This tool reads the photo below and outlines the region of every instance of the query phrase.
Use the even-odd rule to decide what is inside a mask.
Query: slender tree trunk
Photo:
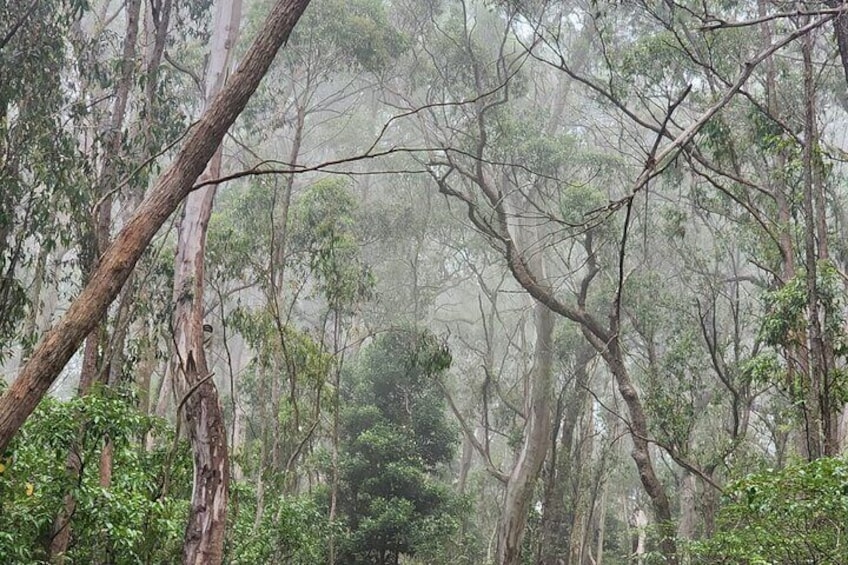
[[[497,556],[499,565],[515,565],[520,563],[520,551],[526,528],[527,516],[533,493],[546,453],[549,440],[551,424],[551,385],[552,375],[554,314],[544,305],[537,301],[534,307],[536,331],[536,341],[533,372],[525,402],[526,419],[523,444],[507,483],[501,519],[498,528]]]
[[[848,14],[842,11],[834,20],[834,33],[836,37],[841,62],[845,76],[846,82],[848,82]],[[842,6],[841,0],[828,0],[824,3],[832,8],[838,8]]]
[[[340,413],[340,405],[341,365],[339,361],[339,347],[340,319],[337,311],[334,315],[333,347],[334,351],[334,382],[332,402],[332,406],[331,469],[331,488],[330,497],[329,520],[331,531],[329,542],[329,564],[334,565],[336,561],[336,544],[334,523],[336,519],[338,502],[339,481],[340,481],[339,469]]]
[[[696,494],[696,476],[687,470],[684,470],[680,483],[681,484],[679,497],[680,517],[677,533],[679,539],[686,540],[693,539],[695,534],[697,520],[695,500]]]
[[[831,419],[829,380],[826,347],[822,326],[822,313],[817,280],[820,242],[817,242],[815,165],[816,128],[815,123],[815,98],[816,94],[812,61],[812,39],[808,33],[803,39],[802,48],[804,71],[805,115],[803,160],[804,164],[803,183],[804,192],[803,205],[805,220],[805,251],[809,360],[809,379],[805,386],[804,412],[806,417],[807,447],[810,459],[834,454],[835,440]]]
[[[194,465],[194,489],[183,551],[183,562],[187,564],[219,563],[222,557],[226,510],[228,471],[226,432],[221,404],[207,364],[203,341],[203,310],[204,256],[206,229],[211,212],[214,190],[190,194],[179,229],[175,274],[174,303],[175,360],[172,372],[180,400],[179,408],[183,404],[187,432],[192,446]],[[220,153],[216,153],[208,172],[200,179],[217,177],[220,166]]]
[[[152,337],[148,335],[148,340],[146,344],[141,358],[136,369],[136,382],[139,393],[139,408],[143,414],[148,415],[151,409],[151,384],[152,376],[157,366],[156,351],[156,343]]]
[[[259,464],[255,470],[256,496],[256,511],[254,517],[253,532],[258,531],[264,518],[265,502],[265,484],[264,475],[269,466],[269,431],[270,427],[267,406],[264,400],[269,390],[269,377],[267,368],[260,366],[258,384],[258,404],[257,411],[259,419],[260,433],[260,438]]]
[[[287,349],[285,327],[285,303],[284,287],[290,209],[295,177],[294,171],[285,175],[282,196],[278,206],[278,196],[279,184],[275,182],[271,212],[271,254],[269,268],[270,296],[269,301],[273,306],[273,314],[280,343],[280,354],[276,356],[278,369],[271,380],[271,412],[279,415],[281,408],[282,390],[281,375],[288,375],[289,395],[294,413],[294,421],[291,426],[295,431],[299,427],[297,406],[296,369],[290,361]],[[296,100],[296,115],[292,143],[289,153],[288,162],[293,169],[298,165],[306,117],[306,108],[300,100]],[[282,441],[287,434],[281,430],[279,418],[274,418],[271,452],[271,469],[277,473],[284,467],[282,448]],[[309,95],[309,82],[307,78],[306,90]]]
[[[473,459],[474,448],[469,438],[463,437],[461,453],[459,464],[458,486],[457,488],[458,492],[461,496],[465,494],[467,483],[468,474],[470,470]]]
[[[595,490],[592,470],[594,441],[594,404],[591,400],[582,404],[580,436],[575,449],[575,464],[572,468],[576,487],[572,494],[572,500],[573,514],[569,545],[569,563],[573,565],[582,565],[588,548],[587,539],[590,528],[595,496]]]
[[[229,469],[225,421],[219,395],[206,360],[203,331],[206,235],[217,185],[209,185],[189,195],[179,224],[174,283],[174,340],[176,356],[171,373],[179,392],[178,417],[180,405],[184,405],[186,427],[192,448],[194,467],[194,487],[183,549],[183,563],[196,565],[217,564],[222,562],[228,491]],[[206,79],[208,103],[224,87],[231,53],[235,47],[241,16],[241,0],[220,0],[216,5],[209,65]],[[222,153],[220,144],[200,181],[220,177]]]
[[[232,416],[233,420],[230,436],[230,453],[239,453],[244,443],[244,426],[243,422],[244,414],[240,404],[240,394],[235,382],[236,376],[242,374],[247,365],[246,345],[242,337],[236,334],[229,337],[230,359],[229,375],[231,380],[231,399],[233,412]],[[244,480],[244,471],[238,463],[232,463],[232,478],[237,481]]]
[[[596,545],[595,565],[603,565],[604,547],[606,528],[606,520],[609,486],[608,481],[604,479],[601,485],[601,494],[599,503],[598,518],[598,530]]]

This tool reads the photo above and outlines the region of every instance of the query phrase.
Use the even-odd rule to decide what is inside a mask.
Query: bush
[[[719,514],[717,533],[712,539],[692,545],[691,552],[695,563],[725,563],[759,565],[780,565],[801,564],[834,565],[848,563],[848,461],[842,458],[822,458],[809,463],[793,465],[782,470],[753,474],[730,485],[726,491],[724,504]]]

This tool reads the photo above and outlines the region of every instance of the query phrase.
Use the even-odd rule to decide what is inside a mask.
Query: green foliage
[[[719,163],[731,163],[734,156],[733,132],[724,118],[724,114],[719,113],[715,118],[707,122],[701,129],[700,134],[705,148],[709,149],[711,153]]]
[[[0,4],[0,38],[7,42],[0,50],[0,182],[0,360],[4,357],[2,348],[13,335],[28,305],[22,271],[35,262],[37,254],[34,250],[51,250],[60,242],[70,240],[73,223],[60,221],[61,213],[76,217],[84,208],[85,169],[77,151],[77,142],[65,126],[62,111],[69,98],[68,90],[57,77],[61,77],[69,63],[65,40],[74,21],[84,7],[84,2],[31,2],[12,0]]]
[[[303,56],[297,52],[313,50],[324,55],[326,62],[324,73],[341,63],[349,68],[360,68],[377,73],[385,69],[408,48],[408,38],[393,27],[389,21],[385,3],[380,0],[321,0],[312,3],[293,33],[289,46],[294,53],[285,52],[283,56]]]
[[[246,565],[280,563],[292,565],[317,565],[326,563],[326,551],[330,528],[325,511],[321,506],[317,497],[309,496],[292,497],[286,496],[266,496],[262,519],[256,523],[257,501],[255,487],[249,483],[234,483],[231,489],[231,500],[229,518],[229,532],[226,542],[224,562],[234,565]]]
[[[848,462],[843,458],[822,458],[812,462],[790,466],[784,469],[751,475],[730,485],[725,491],[725,499],[718,518],[718,531],[712,539],[694,544],[690,549],[694,562],[724,564],[775,565],[806,564],[835,565],[848,562]]]
[[[808,328],[808,294],[806,273],[802,272],[776,290],[765,293],[764,300],[766,311],[760,329],[760,335],[764,342],[774,348],[794,346],[807,348],[806,339]],[[838,271],[830,262],[822,261],[817,265],[818,270],[816,283],[817,300],[823,316],[824,324],[822,329],[826,338],[833,348],[834,355],[840,359],[848,354],[848,336],[845,332],[845,318],[843,314],[843,296],[842,285]],[[778,369],[765,352],[766,357],[750,366],[757,378],[782,385],[785,372]],[[848,395],[848,380],[844,371],[837,368],[830,371],[831,392],[837,400],[844,400]],[[789,383],[794,398],[803,398],[805,381]],[[771,376],[767,373],[766,368],[770,368]],[[770,362],[769,367],[764,366],[765,362]]]
[[[561,188],[559,195],[559,211],[563,221],[572,226],[582,226],[586,224],[592,213],[602,208],[608,202],[598,188],[588,184],[586,185],[567,185]]]
[[[171,448],[172,440],[163,422],[141,415],[134,407],[132,400],[106,391],[97,391],[87,396],[64,402],[49,398],[42,402],[10,447],[0,473],[0,552],[6,564],[44,562],[54,520],[65,504],[65,494],[72,493],[76,505],[72,525],[72,540],[67,557],[74,562],[97,561],[108,555],[112,563],[167,562],[178,560],[181,550],[191,482],[191,464],[186,444],[180,444],[174,462],[169,466],[170,482],[179,489],[161,496],[162,472],[167,450]],[[103,438],[109,436],[114,446],[112,485],[101,487],[98,470]],[[149,431],[157,436],[162,447],[147,452],[139,440]],[[68,456],[72,453],[80,459],[79,474],[67,469]]]
[[[784,346],[796,341],[798,337],[797,333],[806,328],[805,311],[807,304],[806,276],[796,276],[777,289],[764,294],[763,298],[767,313],[763,320],[761,328],[761,335],[765,342],[772,346]]]
[[[261,263],[271,256],[271,215],[280,212],[274,207],[273,190],[261,179],[244,187],[239,186],[228,190],[221,191],[217,197],[217,204],[209,223],[206,257],[211,277],[220,281],[241,280],[250,280],[265,268]],[[257,229],[257,222],[268,222],[269,229]]]
[[[459,507],[446,484],[439,477],[438,468],[452,457],[457,434],[447,423],[441,393],[435,378],[449,367],[451,361],[449,351],[429,333],[395,331],[381,337],[364,352],[352,387],[345,392],[346,407],[342,417],[339,507],[346,533],[341,544],[340,561],[353,564],[395,563],[398,555],[413,556],[433,549],[433,544],[448,537],[458,526],[456,515]]]
[[[538,174],[555,176],[558,170],[574,156],[576,142],[571,136],[562,134],[552,135],[545,130],[550,129],[545,114],[537,109],[516,108],[511,112],[506,109],[499,114],[496,132],[498,136],[492,139],[493,151],[495,158],[502,161],[519,163]]]
[[[757,383],[770,383],[782,380],[785,374],[785,368],[781,365],[777,355],[773,352],[762,352],[743,362],[740,367],[742,373],[748,382]]]
[[[259,412],[261,418],[269,418],[261,430],[273,430],[278,436],[274,442],[278,457],[284,461],[292,455],[306,433],[304,420],[306,413],[310,417],[319,410],[321,395],[326,386],[326,379],[335,362],[332,356],[308,334],[298,330],[291,325],[279,326],[269,309],[255,310],[238,308],[231,314],[230,321],[233,328],[241,334],[256,354],[253,362],[240,376],[238,385],[243,403]],[[269,463],[260,457],[258,443],[271,441],[266,431],[249,438],[244,450],[232,455],[249,474]],[[274,389],[287,391],[275,404],[271,398]],[[267,478],[272,483],[286,482],[282,473]]]
[[[326,299],[331,310],[338,312],[344,312],[369,295],[375,283],[370,271],[363,261],[356,226],[357,203],[349,189],[347,180],[336,178],[322,180],[309,187],[297,200],[294,210],[295,222],[292,237],[294,243],[307,254],[311,270],[317,278],[320,293]]]
[[[644,398],[645,405],[650,417],[649,421],[655,434],[665,444],[674,447],[680,454],[688,451],[689,438],[695,426],[697,419],[695,412],[695,397],[702,383],[700,381],[701,370],[698,364],[699,359],[695,336],[690,332],[681,332],[668,340],[668,350],[659,362],[656,373],[649,373],[646,378]]]
[[[72,526],[72,543],[67,557],[74,562],[97,561],[108,555],[111,563],[171,563],[179,561],[188,510],[192,471],[188,446],[181,441],[173,463],[168,467],[170,491],[162,496],[163,474],[167,452],[173,444],[172,434],[163,421],[141,415],[134,409],[132,399],[100,391],[64,403],[48,397],[39,407],[0,463],[0,551],[4,564],[46,563],[49,538],[55,517],[64,506],[65,493],[72,493],[76,502]],[[232,482],[225,562],[234,564],[281,563],[304,565],[324,563],[329,527],[320,498],[272,496],[267,491],[263,516],[258,526],[254,525],[257,503],[254,484]],[[105,488],[99,484],[98,463],[103,438],[107,433],[114,443],[114,469],[112,486]],[[65,469],[70,451],[80,455],[82,473],[78,478]],[[146,452],[138,439],[152,431],[159,447]]]
[[[658,89],[661,93],[679,91],[690,81],[690,75],[686,66],[687,59],[682,53],[673,34],[667,30],[654,33],[646,33],[640,36],[625,53],[622,59],[622,73],[625,84],[632,84],[640,92],[654,92]]]
[[[261,365],[272,366],[275,359],[283,355],[286,359],[285,366],[297,374],[292,377],[305,384],[318,385],[323,383],[333,360],[311,336],[289,325],[279,328],[270,312],[266,310],[253,311],[240,307],[232,313],[230,321],[234,329],[238,331],[258,354],[257,360]]]

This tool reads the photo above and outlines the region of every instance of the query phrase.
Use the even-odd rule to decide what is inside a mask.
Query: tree
[[[67,6],[47,2],[34,4],[9,0],[0,7],[0,73],[4,78],[0,93],[0,244],[0,361],[7,360],[12,340],[25,344],[24,351],[30,348],[43,319],[49,315],[39,317],[40,303],[49,285],[51,256],[70,242],[75,234],[72,226],[75,219],[88,226],[84,219],[87,196],[92,192],[72,134],[63,127],[62,113],[67,97],[56,77],[61,75],[68,63],[64,54],[73,23],[82,13],[82,7],[74,2]],[[26,316],[30,320],[23,329],[18,325]]]
[[[449,535],[453,527],[451,497],[439,475],[440,466],[448,462],[453,453],[454,433],[446,420],[441,392],[435,377],[450,366],[450,354],[431,333],[397,330],[380,337],[360,354],[355,378],[347,380],[343,397],[345,405],[340,426],[340,459],[339,514],[347,531],[339,549],[338,562],[357,564],[396,565],[402,555],[412,557],[428,546]]]
[[[206,234],[217,186],[209,184],[189,194],[179,223],[175,264],[173,309],[174,353],[171,374],[180,399],[178,409],[183,406],[185,419],[194,457],[194,487],[183,552],[183,563],[214,564],[222,562],[229,482],[229,466],[226,431],[221,403],[206,358],[204,347],[204,304]],[[226,83],[232,52],[236,46],[241,16],[241,0],[220,0],[216,5],[212,34],[210,60],[206,75],[205,103],[210,104]],[[213,180],[221,175],[222,146],[219,145],[199,181]]]
[[[161,176],[149,194],[100,258],[100,262],[87,284],[65,314],[41,340],[15,381],[0,399],[0,451],[4,451],[14,435],[41,399],[84,338],[93,328],[120,291],[136,263],[155,234],[181,201],[196,187],[195,183],[219,145],[222,138],[243,109],[308,4],[308,0],[279,0],[272,8],[266,21],[231,80],[214,99],[190,132],[182,148],[171,165]]]

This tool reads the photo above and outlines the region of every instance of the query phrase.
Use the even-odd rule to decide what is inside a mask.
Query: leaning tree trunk
[[[206,360],[203,331],[205,266],[204,257],[207,230],[217,186],[213,184],[204,187],[188,196],[179,225],[174,282],[174,333],[175,355],[170,372],[181,400],[177,407],[177,419],[181,417],[179,410],[183,406],[186,426],[193,452],[194,472],[193,493],[183,549],[183,564],[216,564],[222,562],[226,518],[229,472],[225,422],[219,396]],[[231,52],[235,46],[241,14],[241,0],[219,0],[215,13],[205,100],[210,101],[224,85]],[[219,178],[221,166],[221,150],[219,146],[200,180]]]
[[[72,303],[66,313],[41,340],[14,382],[0,398],[0,452],[5,449],[85,338],[105,313],[109,305],[116,297],[152,238],[178,205],[193,189],[195,182],[216,150],[226,132],[244,108],[308,4],[310,0],[278,0],[236,72],[191,130],[184,144],[171,165],[161,176],[148,196],[102,256],[99,263],[82,292]]]

